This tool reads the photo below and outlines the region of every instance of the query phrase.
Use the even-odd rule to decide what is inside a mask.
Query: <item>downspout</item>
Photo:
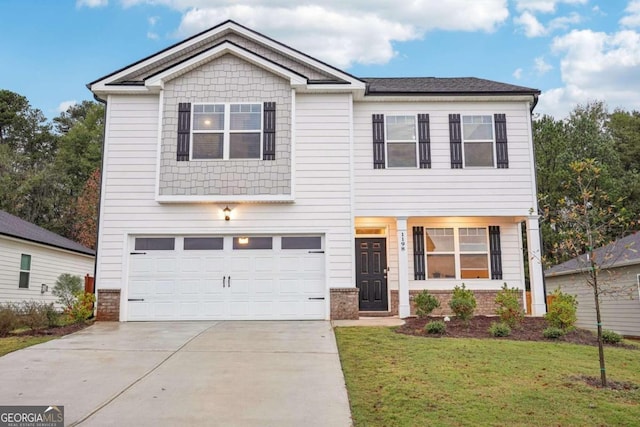
[[[95,251],[94,274],[94,281],[93,292],[97,301],[97,268],[99,244],[100,221],[101,209],[101,196],[102,184],[105,172],[104,173],[105,154],[106,132],[107,110],[107,101],[94,94],[94,99],[98,102],[104,104],[103,131],[103,137],[101,155],[100,179],[100,183],[98,197],[98,204],[97,219],[95,239]]]
[[[536,183],[536,190],[537,188],[537,169],[535,166],[536,159],[535,148],[535,144],[533,140],[533,112],[538,103],[539,99],[538,94],[533,94],[533,100],[532,104],[530,108],[530,115],[532,134],[532,149],[534,156],[534,179]],[[547,297],[546,280],[544,272],[544,265],[543,267],[542,281],[543,285],[543,291],[545,307],[545,311],[549,310],[548,309],[547,302]],[[538,227],[539,237],[541,245],[541,250],[544,249],[542,232],[542,228],[541,226]],[[536,204],[538,204],[538,196],[536,193]],[[539,213],[541,207],[537,206]]]

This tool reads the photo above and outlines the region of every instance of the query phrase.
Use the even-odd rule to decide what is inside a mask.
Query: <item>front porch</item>
[[[520,297],[523,308],[527,308],[524,249],[522,234],[524,225],[526,231],[529,286],[531,298],[530,314],[541,317],[546,311],[537,216],[519,217],[357,217],[355,221],[355,288],[331,289],[332,318],[357,318],[356,316],[376,314],[405,318],[414,314],[412,297],[426,288],[441,301],[441,306],[434,315],[451,315],[448,304],[454,287],[463,284],[473,291],[478,303],[476,315],[494,315],[496,293],[505,285],[522,290]],[[334,311],[334,306],[342,309]],[[344,315],[352,317],[333,317]]]

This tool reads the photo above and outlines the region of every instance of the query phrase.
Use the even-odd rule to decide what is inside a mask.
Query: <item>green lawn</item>
[[[593,388],[572,377],[583,375],[599,376],[597,348],[560,343],[524,342],[497,340],[422,338],[398,334],[387,328],[336,328],[336,335],[355,426],[640,426],[640,389],[615,391]],[[608,376],[611,380],[631,382],[640,386],[640,350],[607,348],[605,352]]]
[[[10,336],[8,337],[0,338],[0,357],[11,352],[27,347],[48,341],[58,337],[46,336],[28,336],[20,337]]]

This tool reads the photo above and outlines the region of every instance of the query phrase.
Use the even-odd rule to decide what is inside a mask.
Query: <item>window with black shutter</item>
[[[508,168],[509,166],[508,156],[507,139],[506,118],[506,114],[495,114],[494,116],[495,134],[496,150],[497,168]]]
[[[200,160],[239,160],[252,159],[275,160],[275,151],[276,107],[275,102],[265,102],[264,104],[252,103],[179,103],[178,110],[178,124],[177,161]]]
[[[413,242],[414,264],[414,280],[425,280],[425,261],[424,238],[424,227],[413,227]]]
[[[462,168],[462,142],[461,133],[460,114],[449,114],[449,124],[450,142],[450,146],[451,168],[456,169]]]
[[[430,136],[429,121],[429,114],[418,114],[418,140],[419,162],[419,167],[423,169],[426,168],[431,168]]]
[[[372,114],[373,148],[373,165],[374,169],[385,169],[385,139],[384,118],[384,114]]]
[[[498,280],[502,280],[503,275],[502,268],[501,251],[500,230],[500,226],[489,226],[489,243],[490,251],[491,273],[491,279]]]

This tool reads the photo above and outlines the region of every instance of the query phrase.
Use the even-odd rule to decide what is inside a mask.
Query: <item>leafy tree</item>
[[[83,191],[77,199],[73,229],[73,236],[76,241],[95,250],[96,244],[97,230],[98,210],[100,195],[100,177],[101,179],[100,169],[96,169],[86,182]]]
[[[603,168],[593,159],[586,160],[573,162],[569,165],[574,179],[566,184],[566,192],[576,197],[565,197],[559,201],[559,208],[556,212],[546,211],[547,218],[552,226],[556,225],[559,238],[553,248],[554,253],[563,258],[575,258],[583,278],[584,285],[590,287],[594,297],[599,349],[599,358],[601,373],[601,383],[604,388],[607,384],[602,332],[602,319],[600,311],[601,296],[607,294],[618,295],[626,290],[617,286],[615,280],[611,280],[602,274],[610,271],[611,267],[625,251],[617,249],[613,243],[610,251],[596,251],[596,248],[604,246],[612,240],[612,236],[620,237],[630,228],[636,225],[636,216],[631,217],[626,209],[621,205],[622,199],[612,200],[601,184]]]
[[[77,299],[77,295],[83,292],[81,277],[63,272],[57,279],[52,292],[54,296],[58,297],[57,302],[67,308],[72,307],[74,303]]]

